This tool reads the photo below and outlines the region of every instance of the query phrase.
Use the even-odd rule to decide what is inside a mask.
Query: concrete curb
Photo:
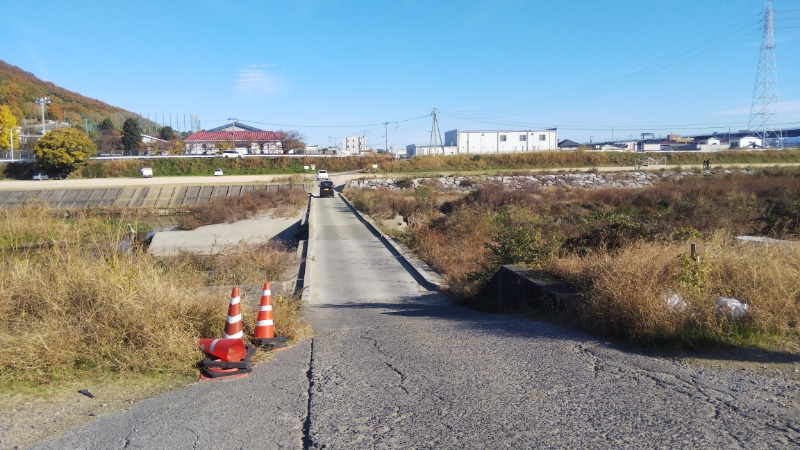
[[[370,217],[359,212],[351,203],[344,194],[340,192],[339,196],[355,214],[358,217],[368,226],[400,261],[424,287],[429,290],[442,291],[447,287],[444,283],[444,279],[428,265],[414,254],[411,250],[402,243],[396,239],[388,236],[381,232],[376,223]]]
[[[301,301],[307,304],[310,300],[310,292],[309,288],[312,278],[312,265],[314,253],[314,234],[313,219],[314,215],[312,206],[312,196],[308,197],[308,205],[306,214],[304,218],[304,224],[307,230],[307,239],[304,246],[304,253],[301,257],[302,271],[302,282],[297,283],[297,289],[301,291]]]

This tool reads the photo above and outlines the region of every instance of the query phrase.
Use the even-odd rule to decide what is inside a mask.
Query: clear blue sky
[[[331,138],[366,134],[374,148],[385,147],[384,122],[388,122],[388,145],[428,144],[432,109],[437,107],[440,130],[559,128],[559,139],[604,141],[634,136],[642,132],[691,134],[747,128],[761,44],[760,17],[765,0],[635,0],[355,1],[320,0],[286,1],[62,1],[6,1],[0,24],[1,59],[67,89],[143,115],[197,114],[205,130],[226,123],[232,117],[266,130],[295,129],[304,134],[308,143],[327,146]],[[800,0],[773,0],[777,16],[777,60],[782,123],[796,127],[800,125]]]

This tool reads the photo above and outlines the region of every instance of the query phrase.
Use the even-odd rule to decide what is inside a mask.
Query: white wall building
[[[419,145],[410,144],[406,148],[405,153],[408,158],[419,156],[438,155],[452,155],[456,154],[458,150],[456,146],[441,146]]]
[[[445,132],[444,147],[455,147],[455,153],[459,154],[464,153],[468,154],[477,153],[507,153],[558,150],[558,143],[557,128],[543,130],[509,131],[469,131],[453,130]]]
[[[358,155],[362,152],[367,151],[366,142],[366,138],[363,136],[348,136],[343,138],[342,143],[342,156]]]
[[[731,148],[758,148],[762,146],[762,141],[760,138],[752,136],[742,136],[742,137],[731,140]]]

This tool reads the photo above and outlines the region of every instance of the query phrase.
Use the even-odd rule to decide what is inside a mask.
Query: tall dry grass
[[[258,284],[280,278],[295,252],[268,246],[234,250],[219,258],[196,259],[188,256],[159,260],[126,244],[128,234],[127,220],[108,221],[95,217],[61,218],[44,206],[31,206],[21,209],[0,211],[0,314],[0,387],[12,387],[20,382],[38,384],[94,376],[100,373],[192,373],[196,363],[202,356],[195,343],[199,337],[219,337],[224,327],[231,285],[249,283]],[[298,302],[287,299],[275,305],[275,317],[293,317],[292,322],[278,325],[278,331],[290,336],[307,334],[298,316]],[[255,317],[254,311],[245,322],[249,328]]]
[[[709,239],[698,242],[700,263],[688,259],[689,248],[686,243],[673,242],[669,243],[640,242],[613,253],[598,253],[583,257],[572,255],[553,260],[546,268],[547,272],[573,283],[584,293],[587,302],[576,314],[583,326],[591,330],[637,342],[666,341],[693,343],[708,341],[735,343],[757,334],[800,338],[800,246],[765,245],[737,243],[727,234],[719,233]],[[741,321],[718,311],[715,302],[719,296],[735,298],[746,303],[751,309]],[[683,303],[669,305],[669,297],[682,299]]]

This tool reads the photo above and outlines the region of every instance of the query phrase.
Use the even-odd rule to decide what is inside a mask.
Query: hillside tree
[[[142,130],[137,120],[133,118],[127,118],[123,124],[121,142],[123,151],[132,155],[137,156],[142,146]]]
[[[72,128],[59,128],[48,133],[40,138],[34,149],[38,165],[46,171],[57,172],[70,172],[87,161],[96,154],[97,150],[96,146],[85,132]]]
[[[2,105],[0,108],[0,150],[7,151],[11,149],[11,130],[16,130],[17,124],[17,120],[15,116],[7,105]],[[15,132],[13,137],[14,143],[13,148],[20,149],[18,144],[19,140],[18,133]]]
[[[304,141],[305,137],[299,132],[295,130],[291,130],[289,131],[277,131],[276,134],[278,135],[282,148],[283,154],[289,154],[293,150],[296,152],[303,150],[306,145]]]
[[[98,129],[101,134],[106,134],[117,130],[113,122],[110,118],[106,118],[98,125]]]

